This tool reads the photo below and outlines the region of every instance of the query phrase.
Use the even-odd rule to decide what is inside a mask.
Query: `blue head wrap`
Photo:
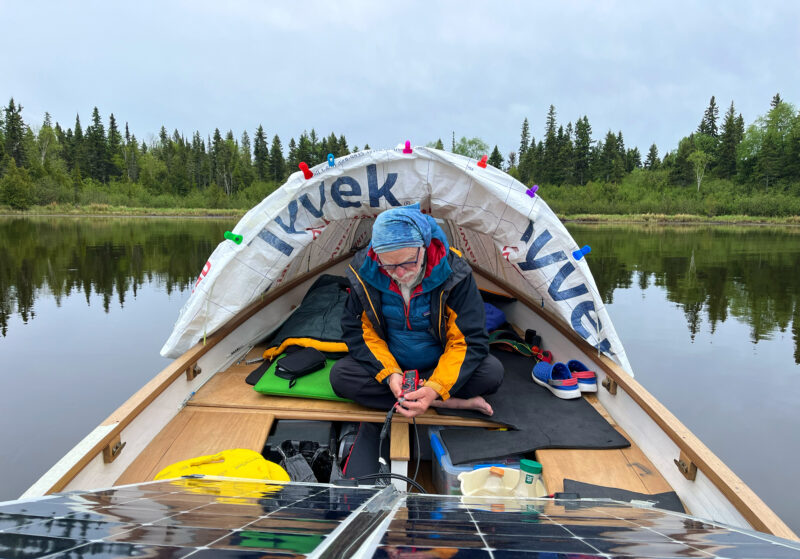
[[[431,228],[425,216],[420,210],[420,205],[417,203],[412,205],[386,210],[377,217],[372,229],[372,248],[377,253],[383,253],[409,247],[429,246],[431,239]]]

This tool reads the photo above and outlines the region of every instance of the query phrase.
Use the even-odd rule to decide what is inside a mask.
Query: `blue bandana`
[[[431,239],[431,228],[425,215],[421,213],[419,203],[411,205],[386,210],[377,217],[372,229],[372,247],[375,253],[383,253],[409,247],[429,246]]]

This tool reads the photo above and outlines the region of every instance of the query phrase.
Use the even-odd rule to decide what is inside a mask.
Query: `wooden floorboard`
[[[186,407],[182,410],[152,441],[117,480],[116,485],[151,481],[162,469],[171,464],[200,456],[215,454],[223,450],[242,448],[261,452],[274,419],[273,415],[266,413],[239,412],[235,410],[216,410],[194,409]]]
[[[259,364],[245,365],[243,361],[215,375],[196,393],[183,412],[205,413],[206,417],[227,412],[237,414],[268,414],[278,419],[304,419],[334,421],[358,421],[383,422],[386,412],[369,409],[353,403],[263,395],[256,392],[244,380]],[[549,493],[563,491],[563,480],[566,478],[648,494],[653,494],[671,490],[669,485],[637,446],[633,445],[629,448],[608,450],[566,450],[562,449],[540,450],[535,453],[536,459],[543,464],[543,477]],[[157,452],[142,458],[120,480],[156,474],[161,468],[197,447],[193,442],[185,444],[179,440],[191,421],[192,417],[175,421],[152,443],[159,448],[166,447],[166,438],[173,437],[175,441],[156,459]],[[419,424],[455,425],[497,427],[493,422],[438,415],[433,409],[416,418]],[[411,459],[407,426],[402,437],[393,437],[392,454],[394,458]],[[607,421],[625,435],[593,394],[586,394],[585,398]],[[247,359],[258,358],[263,352],[263,348],[257,347],[248,352]],[[420,467],[419,475],[425,477],[430,467]],[[395,413],[394,422],[407,422],[405,418]],[[220,424],[220,432],[227,428]],[[414,459],[408,466],[413,469]]]
[[[612,425],[632,444],[629,448],[619,449],[588,450],[576,449],[554,449],[536,450],[535,457],[543,466],[543,479],[549,493],[559,492],[564,490],[564,479],[570,479],[598,485],[613,487],[646,494],[654,494],[673,490],[640,449],[614,421],[597,399],[596,395],[588,394],[583,397]]]

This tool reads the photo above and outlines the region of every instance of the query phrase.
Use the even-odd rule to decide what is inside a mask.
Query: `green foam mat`
[[[254,387],[257,392],[267,395],[275,395],[350,402],[350,400],[337,396],[331,386],[329,378],[330,371],[336,360],[332,359],[326,359],[324,368],[297,379],[293,387],[289,387],[290,381],[276,376],[275,371],[278,360],[286,354],[282,354],[271,363],[266,362],[258,369],[265,369],[263,374]]]

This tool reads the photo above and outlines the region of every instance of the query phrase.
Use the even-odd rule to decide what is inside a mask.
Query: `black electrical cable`
[[[412,420],[414,427],[414,435],[416,443],[417,457],[414,475],[412,480],[416,481],[419,470],[421,453],[420,446],[418,431],[416,422],[413,416]]]
[[[388,472],[382,473],[369,474],[354,478],[358,481],[366,480],[370,479],[387,478],[398,479],[407,483],[411,485],[417,489],[421,493],[427,493],[423,487],[420,484],[409,478],[400,474]]]

